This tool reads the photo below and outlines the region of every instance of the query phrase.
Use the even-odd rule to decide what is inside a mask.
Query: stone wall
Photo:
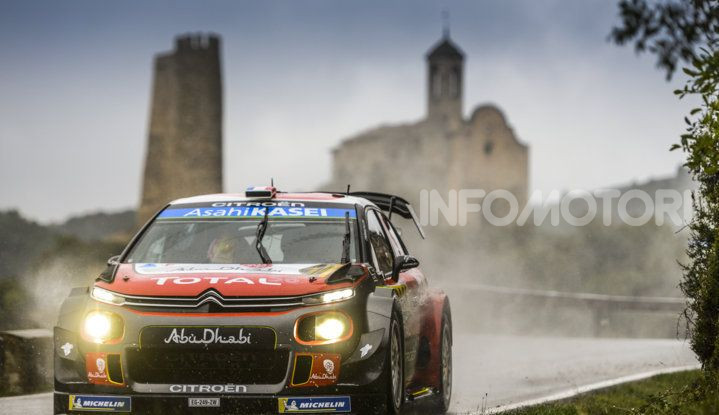
[[[502,113],[495,106],[480,106],[456,129],[447,124],[427,119],[411,124],[379,127],[342,142],[333,152],[333,177],[327,189],[342,190],[350,183],[353,190],[364,190],[400,194],[417,206],[420,190],[437,189],[446,199],[449,189],[482,189],[488,192],[498,189],[504,189],[514,193],[522,207],[528,196],[528,173],[529,151],[527,146],[518,140]]]
[[[30,393],[49,390],[52,388],[53,376],[52,360],[53,344],[52,332],[45,329],[29,329],[0,332],[0,388],[0,394],[8,394],[13,395]]]
[[[483,189],[487,192],[498,189],[508,190],[517,197],[521,205],[527,199],[528,187],[528,147],[518,140],[500,110],[493,106],[486,105],[477,107],[461,132],[453,136],[451,142],[450,169],[448,187],[456,189],[466,188],[471,189]]]

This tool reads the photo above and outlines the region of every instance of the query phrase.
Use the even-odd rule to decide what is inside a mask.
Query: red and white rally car
[[[249,189],[244,195],[224,194],[193,197],[174,201],[160,211],[132,240],[121,255],[109,259],[107,268],[91,287],[75,288],[63,304],[55,332],[55,414],[91,412],[160,413],[293,413],[324,412],[355,413],[399,413],[406,401],[427,397],[436,413],[444,413],[449,406],[452,382],[452,328],[449,299],[443,292],[431,289],[415,257],[411,256],[397,231],[384,212],[417,221],[411,206],[400,197],[374,193],[284,193],[270,187]]]

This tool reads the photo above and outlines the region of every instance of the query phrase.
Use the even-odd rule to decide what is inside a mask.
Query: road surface
[[[555,394],[598,382],[649,371],[698,364],[685,342],[663,339],[595,339],[470,335],[457,333],[455,337],[454,356],[454,393],[451,410],[453,414],[479,413],[497,406],[521,402]],[[0,399],[0,415],[52,414],[51,394],[35,395]],[[409,410],[420,414],[422,410]]]
[[[698,364],[686,342],[666,339],[614,339],[515,337],[469,335],[458,337],[453,350],[455,358],[454,393],[451,409],[453,413],[481,413],[482,409],[535,399],[589,384],[620,377],[654,370]]]

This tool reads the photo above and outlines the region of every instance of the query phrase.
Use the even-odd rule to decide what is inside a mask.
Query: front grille
[[[107,371],[109,380],[117,384],[123,384],[124,380],[122,372],[121,358],[120,354],[107,354]]]
[[[129,378],[140,383],[216,384],[221,383],[246,384],[276,384],[282,382],[286,376],[289,359],[289,351],[285,350],[257,351],[245,351],[223,350],[210,351],[200,350],[176,350],[160,348],[144,348],[127,350],[128,370]]]
[[[307,383],[310,379],[313,360],[313,357],[309,355],[297,355],[295,358],[295,363],[293,372],[292,385],[302,385]]]
[[[225,297],[212,288],[195,297],[155,297],[123,295],[127,307],[141,311],[156,311],[160,309],[167,312],[185,312],[204,313],[227,312],[267,312],[282,311],[305,305],[303,301],[304,296],[276,297]]]

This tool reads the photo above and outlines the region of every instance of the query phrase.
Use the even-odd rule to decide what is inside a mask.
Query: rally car
[[[75,288],[63,304],[54,334],[55,385],[54,414],[91,412],[172,413],[399,413],[407,402],[424,398],[435,414],[447,412],[452,388],[452,326],[449,300],[442,291],[432,290],[390,219],[394,214],[413,220],[422,233],[412,206],[400,197],[368,192],[323,193],[283,193],[273,187],[249,188],[245,194],[223,194],[192,197],[174,201],[157,213],[130,242],[121,255],[112,258],[91,287]]]

